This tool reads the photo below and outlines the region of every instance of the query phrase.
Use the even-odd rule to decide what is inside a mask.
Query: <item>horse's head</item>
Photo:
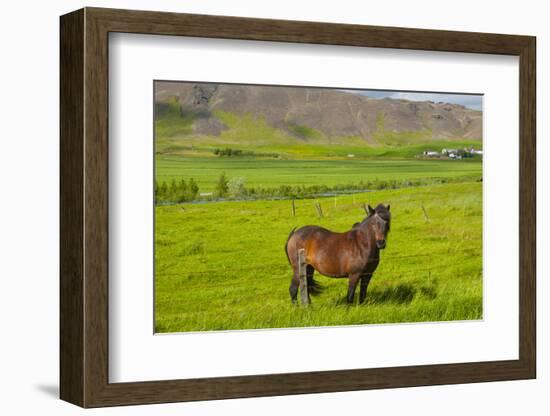
[[[385,249],[386,243],[387,235],[390,229],[391,216],[390,211],[390,205],[379,204],[374,209],[369,205],[365,208],[368,215],[367,219],[366,219],[374,232],[376,243],[377,249]]]

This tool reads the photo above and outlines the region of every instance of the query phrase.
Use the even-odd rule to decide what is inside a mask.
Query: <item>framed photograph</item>
[[[83,407],[92,407],[526,379],[536,377],[535,288],[535,103],[535,37],[91,8],[61,16],[61,213],[60,398]]]

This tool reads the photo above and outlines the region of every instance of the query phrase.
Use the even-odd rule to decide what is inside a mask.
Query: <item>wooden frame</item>
[[[61,158],[60,333],[60,395],[62,399],[83,407],[90,407],[343,391],[536,378],[535,278],[536,218],[535,117],[536,95],[535,84],[535,37],[522,36],[350,25],[91,8],[84,8],[61,17],[61,62]],[[520,74],[520,192],[519,315],[519,360],[281,374],[109,384],[108,375],[108,39],[109,32],[116,32],[307,43],[511,55],[519,56]]]

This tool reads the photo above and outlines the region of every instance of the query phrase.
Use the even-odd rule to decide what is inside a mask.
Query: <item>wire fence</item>
[[[257,278],[248,279],[247,281],[260,283],[266,279],[283,281],[284,277],[292,278],[292,272],[289,263],[273,263],[265,264],[234,267],[221,266],[214,268],[192,271],[170,272],[160,271],[156,273],[156,278],[162,278],[181,277],[183,284],[186,288],[205,287],[228,287],[234,285],[236,279],[227,279],[227,273],[234,274],[256,272]],[[378,268],[373,277],[379,276],[384,278],[376,280],[385,285],[400,283],[412,276],[418,276],[423,279],[427,277],[436,277],[438,271],[455,267],[461,267],[461,263],[455,257],[458,252],[467,255],[477,254],[473,248],[459,251],[444,251],[440,253],[428,253],[405,255],[390,255],[381,257],[385,264],[395,259],[431,257],[429,264],[413,268]],[[211,279],[194,282],[194,277],[218,276],[223,274],[223,281],[215,281]],[[446,257],[453,253],[453,260],[440,263],[431,260],[436,256]],[[482,270],[480,264],[479,275]]]
[[[380,264],[373,276],[381,278],[373,280],[383,285],[392,285],[396,283],[401,283],[405,280],[411,281],[410,276],[418,276],[423,279],[432,277],[442,270],[456,268],[471,258],[473,262],[480,252],[480,248],[473,247],[459,250],[449,248],[436,252],[423,252],[408,254],[384,254],[378,258],[370,259],[371,262],[380,260]],[[281,261],[275,263],[241,264],[221,265],[198,270],[165,271],[156,270],[156,279],[171,278],[180,278],[180,286],[191,289],[200,287],[223,288],[235,287],[235,282],[243,283],[242,274],[253,275],[247,276],[246,283],[258,285],[267,280],[285,281],[291,278],[292,271],[286,259],[281,256]],[[314,213],[320,218],[324,217],[326,213],[332,211],[332,207],[328,203],[325,210],[319,201],[313,200]],[[422,203],[420,207],[426,224],[432,223],[432,219]],[[407,265],[399,262],[404,259],[421,259],[412,267],[402,267]],[[339,208],[346,205],[356,206],[366,211],[365,203],[357,203],[353,200],[353,204],[338,204]],[[292,216],[296,216],[298,206],[293,198],[290,205]],[[478,270],[480,275],[482,270],[481,263]],[[337,205],[335,198],[334,203],[335,210]],[[232,273],[236,277],[229,277]]]
[[[438,252],[423,253],[404,255],[393,255],[383,256],[375,259],[371,257],[370,261],[380,261],[389,262],[395,260],[407,258],[423,258],[428,257],[432,258],[440,256],[441,257],[446,257],[451,254],[456,257],[457,253],[461,253],[465,254],[474,255],[477,253],[476,249],[450,250],[451,249]],[[223,271],[235,271],[260,270],[264,271],[273,268],[283,268],[288,269],[290,265],[286,262],[272,263],[262,263],[261,265],[245,266],[232,267],[222,266],[216,268],[200,270],[201,271],[193,271],[189,273],[213,273]],[[171,274],[182,274],[180,272]],[[456,263],[456,259],[455,261],[452,263]]]

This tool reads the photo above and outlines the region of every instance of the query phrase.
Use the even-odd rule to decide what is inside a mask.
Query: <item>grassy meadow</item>
[[[355,159],[351,160],[333,159],[310,160],[298,159],[279,160],[249,157],[193,157],[159,156],[156,160],[156,179],[161,182],[169,182],[173,179],[186,178],[193,178],[198,184],[201,192],[213,192],[220,172],[225,172],[229,178],[244,178],[246,187],[277,187],[282,185],[297,186],[310,186],[320,184],[331,186],[342,184],[352,184],[361,181],[399,181],[415,179],[432,179],[437,178],[446,179],[475,180],[481,178],[481,163],[477,161],[420,160],[410,159],[383,160],[377,159]]]
[[[157,332],[169,332],[291,327],[480,319],[482,315],[482,250],[481,243],[482,217],[481,182],[464,182],[395,190],[387,190],[347,196],[296,200],[296,217],[292,216],[290,200],[254,201],[233,201],[197,204],[184,204],[156,207],[156,298],[155,319]],[[366,304],[347,306],[344,301],[348,279],[333,279],[316,275],[326,291],[314,299],[308,308],[292,306],[288,294],[291,272],[283,248],[289,232],[295,226],[317,224],[336,231],[345,231],[364,216],[361,204],[365,202],[375,204],[380,201],[392,204],[392,230],[380,264],[370,284]],[[313,205],[314,201],[320,202],[325,216],[319,219]]]

